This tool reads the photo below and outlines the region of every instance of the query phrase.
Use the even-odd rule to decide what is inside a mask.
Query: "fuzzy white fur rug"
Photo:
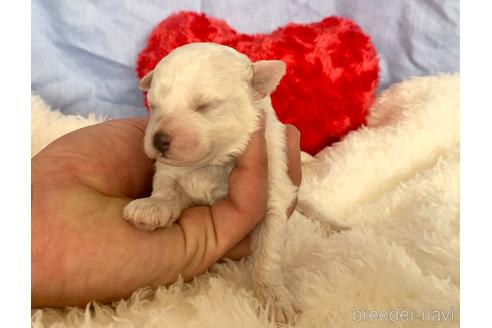
[[[350,226],[350,230],[325,237],[318,227],[296,212],[289,222],[288,241],[285,250],[285,267],[287,284],[303,310],[296,327],[459,327],[459,75],[443,75],[431,77],[416,78],[394,85],[380,95],[369,115],[367,126],[352,132],[340,142],[324,150],[311,160],[304,162],[303,183],[299,197],[305,199],[336,222]],[[251,262],[244,260],[216,265],[190,283],[179,282],[156,291],[138,290],[130,299],[117,302],[112,306],[96,304],[86,309],[73,308],[64,310],[32,309],[32,327],[274,327],[252,294],[249,275]],[[95,118],[66,117],[49,109],[39,97],[32,96],[32,155],[53,139],[73,129],[101,121]]]

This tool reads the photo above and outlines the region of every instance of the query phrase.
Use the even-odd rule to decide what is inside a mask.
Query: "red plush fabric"
[[[377,54],[370,40],[355,23],[348,19],[336,17],[328,17],[319,22],[305,25],[291,23],[268,34],[247,35],[238,33],[223,21],[192,12],[181,12],[164,19],[151,33],[147,45],[139,55],[136,69],[138,76],[142,77],[155,67],[158,61],[178,46],[193,42],[213,42],[229,46],[245,54],[253,61],[264,59],[281,59],[287,64],[287,71],[276,91],[272,95],[272,103],[281,122],[295,125],[301,131],[301,149],[312,154],[337,141],[349,131],[364,124],[366,114],[374,99],[378,78],[379,67]]]

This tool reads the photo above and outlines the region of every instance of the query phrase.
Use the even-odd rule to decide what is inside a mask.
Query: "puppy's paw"
[[[294,324],[301,313],[300,309],[295,305],[289,292],[285,287],[277,286],[274,288],[260,288],[262,289],[255,288],[255,293],[257,297],[263,304],[267,304],[268,316],[277,323],[282,324]]]
[[[123,217],[140,229],[150,231],[160,227],[165,227],[171,225],[177,218],[176,211],[174,211],[171,204],[163,200],[151,197],[145,198],[135,200],[126,205],[123,212]]]
[[[291,304],[286,304],[282,305],[277,303],[272,303],[269,309],[269,315],[276,323],[283,324],[287,324],[291,325],[295,324],[301,312],[298,308]]]

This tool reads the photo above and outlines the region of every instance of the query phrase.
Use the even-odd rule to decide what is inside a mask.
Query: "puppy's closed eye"
[[[198,112],[200,112],[204,113],[208,111],[212,108],[212,103],[205,103],[203,104],[202,104],[198,106],[197,106],[195,110]]]
[[[205,114],[216,108],[225,101],[223,100],[213,98],[215,99],[197,102],[197,104],[195,107],[195,111]]]

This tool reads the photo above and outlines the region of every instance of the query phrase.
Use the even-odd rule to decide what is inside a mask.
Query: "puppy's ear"
[[[255,99],[259,99],[263,98],[273,92],[277,86],[284,74],[286,70],[286,66],[284,62],[279,60],[261,60],[253,63],[252,68],[253,70],[252,85],[255,92]]]
[[[151,71],[145,75],[139,82],[139,89],[142,91],[147,91],[149,90],[153,75],[153,71]]]

